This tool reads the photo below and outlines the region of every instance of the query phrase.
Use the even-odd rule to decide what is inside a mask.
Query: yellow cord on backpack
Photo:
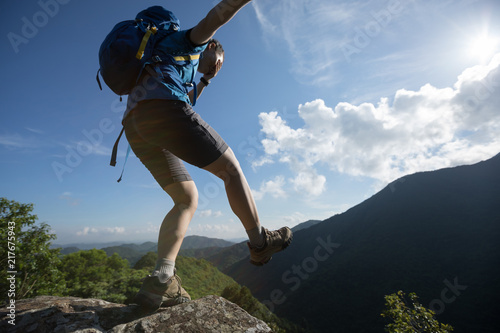
[[[174,60],[179,61],[189,61],[196,60],[200,58],[200,55],[198,54],[194,54],[196,55],[192,55],[176,56],[175,55]]]
[[[155,27],[151,27],[153,28],[148,28],[143,38],[138,51],[136,55],[136,58],[140,60],[144,56],[144,52],[148,41],[151,35],[152,34],[156,34],[157,32],[157,28]]]

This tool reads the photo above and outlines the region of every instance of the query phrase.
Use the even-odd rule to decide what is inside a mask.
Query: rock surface
[[[98,299],[86,299],[71,297],[40,296],[32,299],[19,300],[15,304],[15,326],[8,323],[13,319],[9,309],[5,307],[0,309],[0,316],[2,320],[0,327],[0,332],[45,333],[58,333],[67,332],[90,333],[106,332],[111,333],[146,332],[173,332],[177,333],[188,332],[226,332],[231,333],[240,332],[250,333],[271,332],[270,328],[262,321],[250,315],[235,304],[223,298],[216,296],[209,296],[193,301],[168,308],[163,308],[154,313],[143,312],[138,306],[111,303]]]

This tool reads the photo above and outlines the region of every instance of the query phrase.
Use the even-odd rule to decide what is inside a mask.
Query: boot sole
[[[162,302],[162,297],[158,295],[151,293],[143,291],[135,295],[134,302],[137,304],[141,307],[145,309],[150,311],[154,311],[158,310],[161,306]]]
[[[166,301],[165,301],[161,304],[161,308],[171,307],[177,305],[189,302],[191,301],[188,297],[182,297],[182,296],[175,299],[170,299]]]
[[[154,311],[162,307],[168,307],[184,303],[191,301],[191,299],[187,297],[180,296],[176,298],[168,298],[146,291],[141,291],[136,295],[133,302],[144,308],[150,310]]]

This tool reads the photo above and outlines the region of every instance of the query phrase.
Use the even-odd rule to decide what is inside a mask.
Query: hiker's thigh
[[[242,175],[242,171],[240,165],[231,148],[228,148],[218,159],[203,168],[206,170],[217,176],[225,181],[230,180],[234,176],[238,176]]]
[[[167,150],[184,161],[198,167],[202,168],[216,160],[225,152],[228,146],[216,131],[210,126],[194,111],[190,105],[182,101],[162,100],[149,100],[140,102],[127,118],[132,122],[138,134],[144,141]]]
[[[126,121],[124,124],[125,126],[125,134],[130,145],[135,154],[147,168],[159,184],[164,189],[169,185],[178,182],[191,181],[192,179],[181,160],[169,151],[165,149],[147,142],[137,133],[131,123]]]

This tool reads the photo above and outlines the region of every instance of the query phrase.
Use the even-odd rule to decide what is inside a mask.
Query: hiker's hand
[[[210,71],[203,76],[206,80],[210,80],[216,76],[222,67],[222,61],[218,60],[216,64],[210,68]]]

